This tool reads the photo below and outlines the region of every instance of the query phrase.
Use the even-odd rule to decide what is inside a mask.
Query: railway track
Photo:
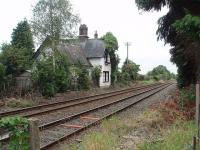
[[[112,92],[108,92],[101,94],[95,94],[95,95],[78,98],[66,100],[65,101],[53,102],[55,103],[46,104],[20,109],[0,113],[0,117],[4,117],[8,116],[19,115],[25,117],[32,117],[38,115],[39,115],[53,111],[54,111],[66,108],[71,107],[82,104],[92,102],[90,101],[100,100],[114,96],[121,95],[119,94],[127,93],[132,91],[136,91],[144,88],[153,86],[158,85],[162,85],[159,83],[155,83],[157,84],[153,84],[144,86],[140,86],[132,88],[129,88],[121,90],[117,90]],[[42,111],[41,109],[42,107]]]
[[[112,92],[108,92],[101,94],[95,94],[95,95],[78,98],[57,102],[31,107],[29,107],[12,111],[8,111],[6,112],[0,113],[0,117],[13,116],[18,115],[23,117],[27,117],[27,118],[36,116],[38,117],[40,121],[40,125],[43,124],[54,121],[55,120],[58,118],[63,118],[63,116],[67,116],[72,115],[72,113],[68,113],[70,112],[70,109],[74,111],[74,108],[78,107],[78,111],[82,111],[86,108],[88,108],[87,105],[97,103],[95,104],[101,105],[98,103],[103,103],[107,100],[108,101],[109,100],[110,102],[110,98],[113,97],[120,95],[122,96],[122,97],[126,95],[126,93],[133,92],[149,87],[155,86],[158,85],[162,85],[159,83],[155,83],[157,84],[153,84],[144,86],[139,86],[131,88],[127,88],[122,90],[117,90]],[[6,133],[2,136],[1,134],[0,137],[0,142],[4,142],[9,140],[9,135],[10,134]],[[64,112],[60,110],[64,110],[67,111],[67,113],[63,113]],[[54,113],[56,112],[60,112],[62,113],[57,114]],[[80,107],[81,105],[81,109]]]
[[[84,130],[106,118],[114,114],[118,113],[127,108],[153,95],[167,87],[172,84],[168,84],[166,85],[162,85],[154,87],[149,88],[139,92],[139,93],[127,96],[127,97],[119,99],[117,101],[94,108],[86,111],[80,112],[76,114],[45,124],[41,126],[40,125],[41,137],[41,150],[45,150],[61,141],[71,137],[72,136]],[[133,98],[135,99],[133,100],[129,100]]]
[[[26,117],[38,116],[38,118],[42,120],[47,117],[53,115],[53,120],[41,121],[39,128],[41,132],[41,149],[47,149],[53,145],[58,143],[63,140],[70,137],[78,132],[80,132],[85,129],[101,121],[101,120],[121,111],[158,92],[170,85],[170,83],[166,84],[155,84],[146,86],[138,87],[115,91],[110,93],[109,92],[102,94],[73,99],[65,101],[53,103],[51,104],[41,105],[38,107],[32,107],[24,109],[8,112],[0,113],[0,116],[19,115]],[[78,111],[74,111],[73,113],[69,113],[71,107],[72,111],[76,106]],[[136,99],[134,101],[130,101],[131,97]],[[88,106],[92,103],[96,103],[90,107]],[[41,107],[42,109],[44,105],[45,110],[40,110]],[[114,100],[108,100],[112,98]]]

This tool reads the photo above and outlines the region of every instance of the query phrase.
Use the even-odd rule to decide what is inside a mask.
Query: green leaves
[[[107,32],[101,39],[105,42],[106,46],[106,48],[105,55],[109,55],[110,56],[111,66],[111,84],[113,85],[115,81],[116,77],[116,73],[118,68],[119,60],[119,58],[117,54],[115,53],[118,49],[118,43],[117,39],[111,32]]]
[[[149,77],[154,79],[157,80],[157,81],[162,79],[163,80],[169,80],[171,78],[171,74],[165,66],[161,65],[158,66],[154,68],[153,69],[152,71],[148,72],[148,75]]]
[[[2,89],[3,87],[4,82],[5,83],[6,78],[5,73],[6,69],[4,65],[1,63],[0,64],[0,89]],[[0,90],[0,91],[1,91],[2,90]]]
[[[81,65],[77,66],[79,67],[78,70],[78,88],[81,89],[86,89],[86,90],[90,88],[89,71],[88,73],[87,67],[86,69],[85,67]]]
[[[115,51],[118,50],[118,43],[117,39],[111,32],[107,32],[101,39],[105,42],[106,46],[106,50],[108,50],[109,54],[111,51]]]
[[[190,14],[187,14],[186,16],[181,19],[177,20],[173,25],[174,29],[175,28],[177,32],[182,33],[187,35],[192,39],[195,41],[199,42],[200,40],[200,17],[198,16],[194,16]]]
[[[28,124],[28,120],[24,118],[20,117],[7,117],[0,119],[0,129],[4,129],[10,132],[10,141],[8,145],[8,150],[29,150],[29,134],[28,129],[29,125]]]
[[[172,48],[170,50],[171,56],[171,61],[177,65],[178,69],[178,83],[179,87],[187,86],[191,83],[195,83],[195,80],[198,78],[200,70],[199,64],[200,62],[198,61],[200,54],[198,51],[199,47],[200,31],[199,23],[200,25],[199,19],[200,1],[198,0],[189,1],[185,0],[135,0],[139,10],[150,11],[154,10],[159,11],[164,6],[168,7],[168,12],[158,20],[158,29],[156,33],[158,36],[158,40],[164,40],[165,44],[169,43]],[[194,14],[198,16],[189,15]]]
[[[130,60],[126,60],[123,65],[122,68],[122,74],[124,78],[123,80],[132,81],[136,80],[137,78],[138,73],[140,70],[140,65],[138,65],[132,61]]]
[[[102,68],[100,67],[102,66],[95,66],[92,70],[92,78],[93,80],[95,85],[98,86],[99,86],[99,82]]]
[[[6,75],[13,74],[15,75],[20,73],[25,70],[30,69],[30,67],[32,63],[32,54],[27,54],[27,49],[25,48],[20,48],[20,49],[15,47],[11,45],[7,45],[4,47],[2,47],[3,52],[2,53],[2,57],[0,61],[0,62],[6,66]]]
[[[36,65],[36,69],[33,73],[33,79],[36,85],[37,88],[37,86],[39,87],[39,91],[41,92],[43,96],[49,97],[53,97],[57,92],[62,92],[66,91],[69,87],[69,78],[70,74],[68,66],[67,58],[58,54],[55,54],[54,57],[55,61],[55,65],[54,67],[53,61],[54,61],[52,57],[46,58],[48,59],[40,60]]]
[[[153,9],[157,11],[161,10],[161,8],[167,5],[170,5],[168,4],[172,1],[168,0],[135,0],[135,4],[136,3],[138,8],[146,11],[149,11]]]
[[[9,74],[16,75],[20,73],[25,70],[27,70],[31,68],[32,64],[33,46],[34,48],[31,30],[29,25],[27,21],[25,20],[20,22],[19,22],[16,28],[14,29],[13,30],[11,44],[2,44],[2,52],[0,60],[1,63],[6,66],[6,75],[11,75]]]
[[[11,44],[17,48],[21,49],[25,48],[27,49],[27,53],[32,56],[33,52],[33,49],[34,47],[32,34],[30,26],[27,21],[28,20],[23,20],[25,21],[22,21],[18,23],[16,28],[14,30],[13,28],[12,39]]]
[[[38,40],[42,42],[49,36],[50,37],[55,41],[57,41],[61,38],[73,37],[75,33],[76,29],[77,23],[79,23],[79,17],[75,14],[73,14],[71,5],[69,1],[67,0],[39,0],[39,1],[35,6],[33,10],[32,25],[34,33]]]

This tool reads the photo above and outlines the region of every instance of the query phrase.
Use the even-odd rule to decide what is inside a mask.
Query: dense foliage
[[[148,75],[149,77],[154,79],[158,81],[159,80],[167,80],[171,79],[171,74],[169,70],[168,72],[168,70],[165,66],[161,65],[158,66],[154,68],[153,69],[152,71],[148,72]]]
[[[15,47],[9,44],[3,44],[2,47],[2,56],[0,62],[6,66],[6,75],[13,74],[14,76],[20,73],[25,70],[30,69],[31,63],[32,63],[29,53],[27,56],[26,53],[27,52],[25,48],[21,48],[21,49]]]
[[[138,8],[147,11],[155,10],[157,11],[161,10],[164,6],[168,7],[169,12],[158,20],[158,24],[159,26],[157,31],[158,39],[163,39],[166,43],[170,43],[172,47],[170,51],[171,55],[171,61],[177,65],[178,69],[178,79],[179,87],[187,86],[191,83],[193,83],[198,79],[196,79],[199,75],[200,66],[199,59],[199,50],[198,52],[199,47],[193,39],[198,34],[194,35],[194,34],[199,32],[198,26],[199,22],[197,17],[191,17],[194,16],[200,16],[200,1],[198,0],[186,1],[188,0],[178,0],[180,1],[174,0],[135,0],[136,4],[137,4]],[[181,20],[181,22],[176,22],[177,20]],[[190,13],[193,16],[191,16],[187,14]],[[192,32],[192,37],[190,36]]]
[[[33,49],[34,47],[32,34],[30,26],[27,20],[25,18],[25,20],[18,23],[16,28],[14,29],[13,29],[11,44],[17,48],[26,48],[27,52],[27,53],[28,55],[28,52],[31,57],[33,53]]]
[[[8,150],[29,150],[29,139],[28,124],[28,120],[20,117],[7,117],[5,118],[1,118],[0,121],[0,131],[4,129],[10,132],[10,137],[11,139],[8,145]],[[1,150],[1,146],[0,144],[0,148]]]
[[[95,86],[99,86],[99,84],[101,73],[101,66],[95,66],[92,70],[92,78],[95,85]]]
[[[111,66],[111,84],[113,85],[116,79],[117,69],[118,71],[119,58],[117,54],[116,53],[117,49],[118,51],[118,43],[117,39],[111,32],[107,32],[101,39],[105,42],[106,46],[106,55],[108,54],[110,56]]]
[[[0,92],[2,88],[3,89],[4,84],[6,79],[5,72],[5,67],[1,62],[0,65]]]
[[[33,79],[35,83],[36,88],[39,88],[39,90],[42,94],[43,96],[50,97],[54,96],[57,92],[61,92],[66,91],[69,87],[69,78],[70,74],[69,72],[67,58],[58,54],[57,54],[55,58],[55,68],[54,70],[53,58],[51,57],[41,60],[37,62],[36,67],[33,73]]]
[[[39,90],[43,96],[51,97],[55,95],[56,91],[55,76],[55,72],[53,68],[53,64],[51,59],[47,59],[49,60],[38,61],[36,66],[37,68],[33,73],[33,77],[34,83],[36,88],[39,88]]]
[[[135,81],[137,79],[138,73],[140,70],[140,65],[138,65],[132,61],[130,60],[126,60],[123,65],[122,68],[122,79],[126,81]]]
[[[16,28],[14,29],[13,30],[11,44],[2,44],[1,50],[2,48],[2,53],[0,58],[0,62],[6,66],[6,74],[13,74],[14,76],[20,73],[25,70],[30,69],[32,64],[33,47],[33,40],[31,30],[29,25],[27,21],[25,20],[20,22],[19,22]]]
[[[78,75],[77,73],[78,77],[78,81],[77,79],[78,83],[78,89],[89,89],[90,88],[90,84],[89,73],[86,67],[85,67],[81,65],[79,65],[78,68],[78,73],[77,71]]]
[[[177,32],[181,33],[186,34],[191,37],[194,41],[198,41],[199,43],[200,37],[200,17],[198,16],[194,16],[190,14],[187,14],[186,16],[179,20],[176,20],[174,24],[173,25],[177,31]]]
[[[38,40],[42,42],[48,37],[49,37],[55,42],[62,38],[73,37],[76,30],[76,26],[79,21],[79,17],[71,12],[73,11],[70,3],[69,0],[39,0],[39,2],[35,5],[33,10],[32,25],[34,33]]]

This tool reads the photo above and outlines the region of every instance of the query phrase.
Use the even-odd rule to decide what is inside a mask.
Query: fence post
[[[200,94],[199,96],[200,92],[199,90],[200,90],[199,84],[197,82],[196,87],[196,122],[197,126],[199,123],[199,104],[200,96],[199,98]]]
[[[194,136],[193,139],[193,150],[196,150],[196,136]]]
[[[39,120],[35,118],[30,118],[29,120],[29,124],[30,140],[30,150],[40,150],[40,142],[39,127]]]
[[[200,131],[199,133],[200,121],[200,87],[199,82],[197,82],[196,87],[196,122],[198,130],[197,135],[197,139],[199,140],[197,140],[199,143]]]

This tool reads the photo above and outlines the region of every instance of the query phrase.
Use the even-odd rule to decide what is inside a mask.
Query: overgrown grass
[[[193,121],[187,121],[187,117],[177,108],[177,104],[170,101],[167,103],[160,104],[158,107],[153,107],[134,117],[132,116],[127,116],[121,119],[115,116],[109,119],[104,121],[101,125],[100,131],[93,130],[83,137],[81,143],[72,145],[70,148],[61,148],[61,150],[108,150],[125,149],[130,150],[134,149],[141,150],[192,150],[192,144],[193,136],[197,133],[197,129]],[[200,145],[198,148],[200,149]]]
[[[192,140],[197,128],[196,127],[194,122],[190,121],[177,121],[168,131],[168,133],[163,138],[163,140],[157,140],[149,141],[145,141],[144,144],[140,145],[138,149],[139,150],[192,150]],[[199,149],[200,147],[200,146],[198,147]]]
[[[182,88],[180,91],[180,97],[179,102],[182,106],[182,107],[187,104],[194,104],[195,102],[196,97],[195,92],[195,87],[193,86],[191,86],[187,88]]]
[[[31,100],[22,99],[18,99],[12,98],[13,99],[8,99],[10,100],[6,101],[6,106],[13,108],[19,108],[30,107],[36,105],[37,103]]]
[[[82,141],[84,141],[79,145],[73,145],[69,148],[63,149],[65,148],[60,148],[63,150],[116,150],[118,146],[119,135],[124,134],[122,133],[126,132],[126,127],[122,121],[120,121],[118,117],[115,116],[105,121],[101,124],[101,131],[93,131],[95,130],[90,131],[87,135],[84,136]]]
[[[131,117],[127,117],[126,119],[120,120],[121,119],[115,116],[107,120],[104,120],[101,125],[101,131],[97,131],[91,130],[88,134],[84,136],[80,145],[73,145],[69,147],[71,148],[61,148],[61,150],[115,150],[120,147],[121,142],[123,135],[127,135],[133,131],[137,128],[142,127],[146,125],[147,130],[149,130],[149,131],[158,129],[163,124],[163,120],[161,119],[159,114],[155,111],[151,111],[153,112],[145,112],[135,118]]]
[[[145,80],[141,81],[141,83],[146,85],[147,84],[151,84],[155,83],[155,80]]]

